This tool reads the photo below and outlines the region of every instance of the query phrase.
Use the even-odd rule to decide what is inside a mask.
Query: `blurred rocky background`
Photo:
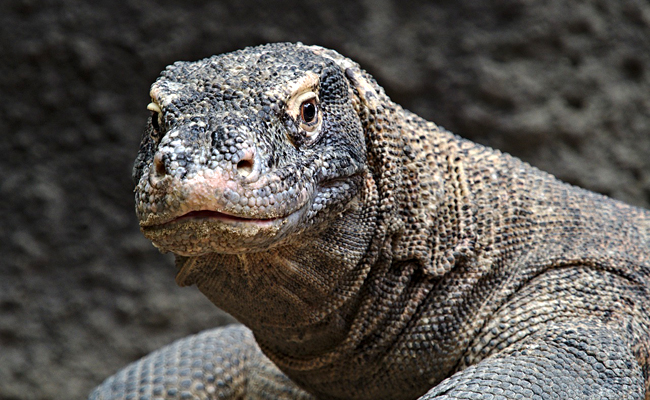
[[[158,253],[139,233],[133,210],[131,166],[147,116],[148,88],[163,67],[176,60],[193,60],[251,45],[277,41],[299,41],[331,47],[363,64],[397,102],[461,135],[511,153],[568,181],[645,208],[650,206],[650,4],[645,0],[532,0],[412,1],[382,0],[350,1],[199,1],[137,0],[92,2],[79,0],[2,0],[0,12],[0,399],[79,399],[119,367],[179,337],[230,321],[194,289],[175,287],[172,258]]]

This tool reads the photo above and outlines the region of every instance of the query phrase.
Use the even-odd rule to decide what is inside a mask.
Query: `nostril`
[[[238,162],[236,167],[238,172],[238,173],[244,177],[246,177],[251,174],[251,173],[253,169],[253,163],[252,161],[247,159],[243,159]]]
[[[161,176],[163,176],[167,174],[167,173],[162,156],[160,153],[159,153],[154,156],[154,168],[156,175]]]

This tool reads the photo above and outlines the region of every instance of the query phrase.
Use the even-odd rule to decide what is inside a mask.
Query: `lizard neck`
[[[319,338],[309,343],[312,351],[300,351],[292,344],[274,344],[267,341],[267,335],[256,334],[257,341],[269,358],[295,381],[317,393],[324,394],[339,382],[355,381],[361,385],[374,379],[384,379],[382,367],[391,357],[411,351],[399,340],[423,319],[417,312],[437,299],[436,287],[446,280],[456,283],[449,272],[467,252],[462,248],[471,246],[467,221],[471,220],[470,210],[455,200],[468,189],[456,161],[453,136],[411,114],[386,108],[381,116],[375,113],[376,120],[383,121],[380,133],[374,124],[365,126],[371,141],[376,139],[375,153],[369,155],[374,180],[378,187],[379,215],[373,240],[357,268],[364,271],[363,286],[354,289],[355,294],[334,313],[329,314],[321,326],[311,325],[310,333],[300,332],[301,336]],[[441,376],[454,366],[460,354],[452,354],[443,344],[435,344],[428,352],[431,361],[429,377]],[[317,346],[325,334],[333,339],[326,346]],[[388,132],[395,127],[419,132]],[[341,387],[340,398],[349,397],[348,389]],[[286,339],[297,335],[290,331],[280,336]],[[431,315],[433,320],[443,312],[434,309]],[[443,232],[447,236],[434,238],[432,232]],[[445,359],[439,362],[437,355],[444,353]],[[422,390],[404,387],[405,392]],[[441,318],[453,319],[454,315],[446,315]],[[342,268],[333,260],[335,269]],[[416,371],[418,366],[407,364]],[[424,152],[416,146],[425,146]]]
[[[375,398],[385,396],[387,391],[414,398],[423,394],[432,381],[440,381],[453,370],[465,349],[446,339],[453,337],[464,343],[475,326],[458,323],[473,316],[481,306],[480,302],[465,302],[461,299],[474,299],[473,289],[480,286],[490,269],[485,267],[475,229],[477,212],[471,206],[471,190],[466,170],[459,155],[464,151],[473,151],[455,136],[408,113],[388,109],[383,118],[396,118],[382,124],[382,131],[372,135],[378,142],[374,149],[381,149],[368,157],[374,164],[373,174],[378,187],[380,211],[373,243],[365,260],[371,267],[357,295],[340,310],[346,310],[335,342],[317,352],[297,354],[270,346],[259,336],[258,341],[266,354],[293,380],[318,395],[337,393],[336,398]],[[401,358],[403,370],[414,379],[398,387],[384,366]],[[459,294],[451,300],[447,296],[450,291]],[[403,132],[387,132],[394,127],[399,127]],[[416,349],[413,344],[423,346]]]

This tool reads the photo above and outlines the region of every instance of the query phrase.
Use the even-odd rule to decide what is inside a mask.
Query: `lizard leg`
[[[227,327],[210,330],[177,341],[150,354],[126,367],[105,381],[92,392],[88,400],[149,399],[312,399],[311,395],[299,388],[284,375],[259,349],[250,330],[241,325],[234,325]]]
[[[535,334],[453,375],[425,394],[420,400],[468,399],[644,399],[642,371],[622,337],[615,329],[581,322],[574,324],[558,324]]]

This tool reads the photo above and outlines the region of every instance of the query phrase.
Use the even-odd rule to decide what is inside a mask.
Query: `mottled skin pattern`
[[[650,213],[566,184],[508,155],[464,140],[401,108],[355,63],[330,50],[297,44],[272,44],[168,67],[152,87],[151,119],[134,168],[137,212],[143,232],[160,250],[176,253],[179,285],[195,285],[217,305],[246,325],[213,330],[181,341],[140,360],[108,380],[90,396],[97,399],[210,398],[433,399],[560,399],[647,399],[650,374]]]

